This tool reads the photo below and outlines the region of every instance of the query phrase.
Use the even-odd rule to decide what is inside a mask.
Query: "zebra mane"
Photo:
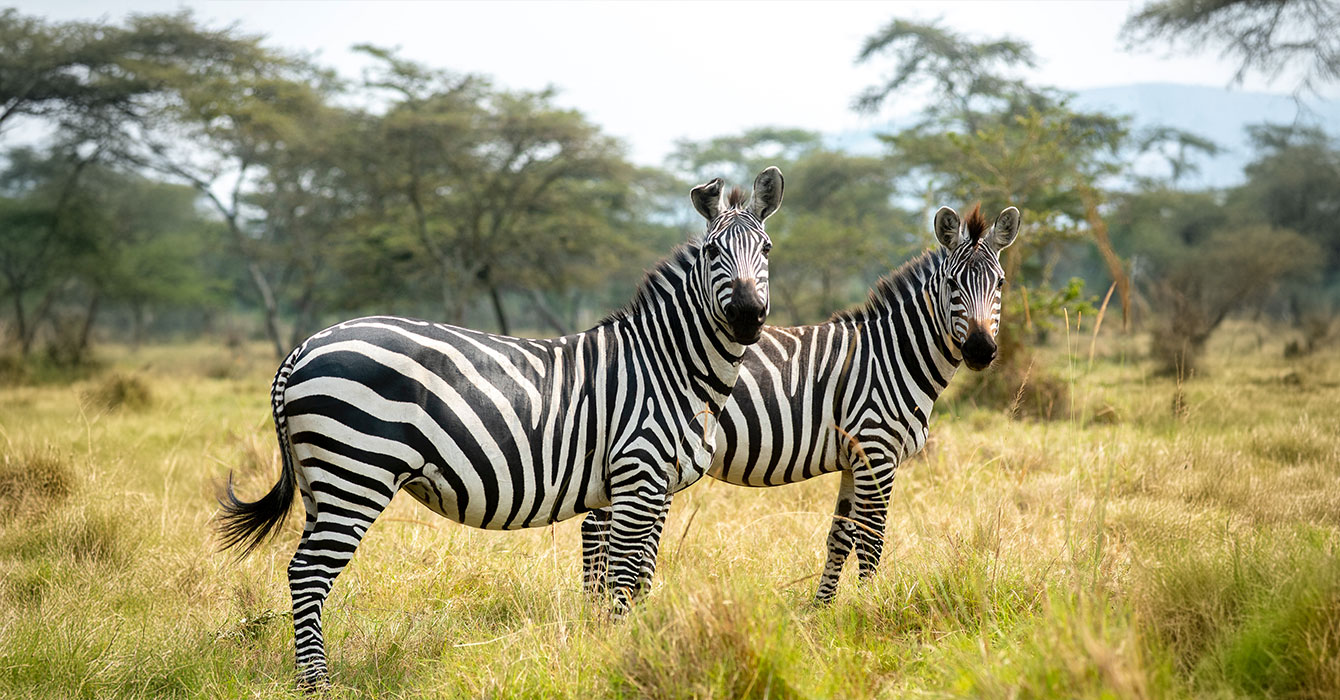
[[[904,263],[896,269],[880,278],[870,292],[866,303],[859,307],[834,313],[829,321],[864,321],[878,315],[885,310],[901,303],[902,290],[919,287],[930,275],[931,271],[940,264],[946,253],[937,246]]]
[[[738,186],[734,186],[730,191],[727,197],[726,203],[727,209],[732,209],[737,208],[744,204],[747,198],[742,188]]]
[[[668,256],[646,272],[632,300],[628,304],[604,317],[595,327],[600,327],[633,317],[638,311],[655,303],[657,297],[654,291],[661,279],[674,286],[675,276],[667,273],[677,270],[687,270],[698,258],[699,244],[695,242],[686,242],[675,247]]]
[[[974,244],[978,243],[984,234],[989,229],[989,224],[980,210],[981,203],[977,202],[964,218],[964,226],[968,234],[970,241]]]

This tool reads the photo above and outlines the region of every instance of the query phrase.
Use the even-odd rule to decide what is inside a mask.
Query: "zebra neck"
[[[664,368],[666,379],[687,389],[701,404],[695,411],[706,409],[715,415],[720,410],[735,384],[745,349],[714,323],[703,301],[707,294],[696,286],[700,277],[691,265],[682,275],[662,275],[640,291],[637,304],[628,310],[626,319],[648,349],[647,358]]]
[[[884,371],[898,373],[908,378],[917,389],[917,404],[928,414],[932,404],[944,390],[962,361],[953,353],[948,321],[943,311],[947,306],[947,300],[941,299],[936,276],[932,274],[904,276],[881,287],[882,302],[866,315],[863,333],[875,348],[884,348],[883,358],[875,358]]]

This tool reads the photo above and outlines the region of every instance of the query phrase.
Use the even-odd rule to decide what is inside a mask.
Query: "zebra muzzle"
[[[758,290],[756,282],[752,279],[747,280],[737,279],[732,284],[731,300],[723,309],[727,321],[731,327],[732,335],[736,341],[742,344],[750,344],[758,340],[767,315],[767,306]]]

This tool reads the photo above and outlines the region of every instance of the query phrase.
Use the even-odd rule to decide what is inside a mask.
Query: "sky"
[[[859,115],[849,108],[854,95],[878,81],[891,62],[853,65],[863,39],[894,18],[936,21],[979,41],[1007,36],[1029,42],[1040,59],[1038,67],[1025,75],[1032,83],[1074,90],[1145,82],[1182,83],[1224,88],[1230,84],[1235,66],[1211,52],[1200,55],[1171,54],[1165,47],[1127,51],[1118,35],[1126,16],[1145,1],[1106,0],[883,2],[703,2],[392,2],[296,0],[22,0],[12,4],[22,12],[55,20],[100,19],[118,22],[130,13],[173,12],[187,7],[212,28],[234,24],[244,32],[265,35],[271,46],[308,53],[348,77],[357,77],[366,62],[349,48],[358,42],[399,48],[405,57],[440,68],[489,75],[498,86],[516,89],[559,88],[558,104],[576,109],[627,144],[634,162],[658,166],[678,139],[698,140],[764,125],[797,127],[830,133],[871,128],[917,112],[926,97],[911,93],[875,115]],[[1266,80],[1251,78],[1238,89],[1288,92]]]

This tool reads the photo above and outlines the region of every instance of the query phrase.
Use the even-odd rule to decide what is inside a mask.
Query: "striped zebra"
[[[879,281],[863,308],[837,314],[827,323],[813,326],[765,328],[760,342],[747,349],[738,382],[721,417],[711,477],[737,485],[763,487],[794,483],[831,472],[843,473],[827,543],[827,557],[815,601],[826,604],[835,596],[842,566],[855,547],[862,579],[873,575],[881,559],[888,505],[897,466],[924,446],[933,405],[961,363],[976,371],[986,368],[995,358],[1004,277],[998,255],[1016,239],[1021,215],[1015,207],[1005,208],[990,227],[977,206],[963,220],[948,206],[937,210],[933,225],[940,247],[909,262]],[[605,542],[609,529],[609,511],[597,509],[583,520],[583,584],[590,592],[605,588]],[[655,562],[654,551],[640,573],[639,590],[649,585]],[[669,503],[656,524],[662,528]]]
[[[297,666],[304,686],[328,682],[320,614],[332,585],[372,523],[402,489],[433,511],[468,526],[500,530],[546,526],[594,508],[608,508],[613,617],[626,613],[644,554],[656,552],[657,518],[670,494],[694,483],[709,469],[715,441],[715,418],[736,381],[745,346],[758,340],[769,308],[767,255],[772,244],[762,224],[782,203],[783,177],[775,167],[760,173],[749,198],[737,187],[724,197],[720,178],[691,190],[692,202],[709,223],[701,242],[682,245],[648,274],[632,302],[588,331],[555,339],[515,338],[406,318],[373,317],[350,320],[314,334],[286,358],[275,377],[270,397],[283,464],[277,485],[257,502],[240,502],[230,484],[220,498],[222,542],[249,551],[278,529],[298,490],[307,514],[301,539],[289,566]]]

